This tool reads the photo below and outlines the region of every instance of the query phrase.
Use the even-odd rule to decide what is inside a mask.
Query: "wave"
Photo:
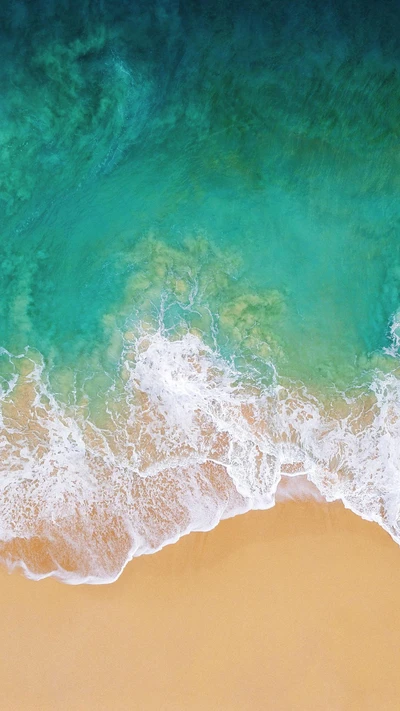
[[[66,583],[106,583],[115,580],[131,558],[156,551],[191,531],[210,530],[222,519],[253,509],[268,509],[277,499],[305,496],[339,501],[365,519],[377,522],[400,543],[400,497],[398,444],[400,440],[400,381],[395,372],[384,373],[376,369],[370,383],[329,399],[309,391],[304,385],[281,379],[276,372],[271,386],[246,382],[240,372],[193,332],[171,338],[162,328],[124,333],[118,377],[104,395],[102,413],[91,413],[84,398],[67,405],[52,392],[42,357],[30,350],[16,357],[2,351],[14,375],[2,384],[0,416],[0,541],[0,558],[10,569],[19,568],[31,579],[53,576]],[[296,479],[302,491],[282,485]]]
[[[400,311],[393,316],[390,328],[390,345],[383,350],[386,354],[395,358],[400,355]]]

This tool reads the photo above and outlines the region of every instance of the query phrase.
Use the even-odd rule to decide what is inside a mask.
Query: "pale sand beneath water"
[[[2,572],[0,586],[3,640],[0,667],[0,711],[148,711],[233,711],[237,710],[310,711],[338,711],[344,709],[395,711],[400,708],[400,548],[376,525],[361,520],[337,504],[299,503],[278,504],[272,511],[250,513],[224,522],[208,534],[193,534],[157,554],[132,561],[118,582],[111,585],[70,587],[48,580],[36,583]]]

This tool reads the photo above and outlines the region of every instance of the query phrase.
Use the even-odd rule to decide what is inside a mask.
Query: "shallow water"
[[[69,2],[3,3],[1,6],[0,211],[2,216],[0,282],[2,500],[0,518],[3,559],[34,576],[53,574],[69,582],[115,579],[130,556],[155,550],[191,530],[212,528],[221,517],[272,505],[281,473],[305,474],[328,500],[339,498],[360,515],[378,521],[399,541],[399,402],[397,313],[400,307],[399,184],[400,10],[397,2],[386,2],[384,15],[375,3],[188,2]]]

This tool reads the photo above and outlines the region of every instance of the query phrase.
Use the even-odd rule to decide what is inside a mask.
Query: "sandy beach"
[[[398,708],[400,691],[400,549],[379,526],[363,521],[338,504],[288,502],[264,512],[253,512],[222,523],[213,532],[192,534],[157,554],[134,560],[114,585],[68,587],[52,580],[31,582],[16,574],[1,573],[2,647],[0,667],[1,707],[5,711],[127,711],[134,708],[146,711],[229,711],[238,710],[309,711],[373,710],[392,711]]]

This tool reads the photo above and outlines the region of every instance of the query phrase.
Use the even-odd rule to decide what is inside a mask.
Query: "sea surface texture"
[[[328,501],[337,499],[366,519],[378,521],[400,544],[400,6],[398,0],[298,0],[183,0],[3,0],[0,5],[0,559],[11,568],[20,567],[32,578],[53,575],[68,583],[113,581],[132,557],[153,552],[192,530],[208,530],[224,518],[252,509],[272,507],[282,475],[307,478]]]

